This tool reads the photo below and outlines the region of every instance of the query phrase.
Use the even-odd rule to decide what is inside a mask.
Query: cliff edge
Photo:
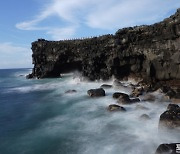
[[[126,28],[118,30],[114,35],[107,35],[84,39],[80,39],[57,41],[49,41],[42,39],[40,39],[32,43],[32,57],[34,66],[32,74],[28,75],[28,78],[36,78],[59,77],[61,73],[77,70],[81,71],[83,75],[87,77],[91,80],[100,79],[109,79],[113,75],[118,78],[122,78],[131,74],[137,74],[144,78],[154,80],[167,80],[180,79],[180,9],[178,9],[176,13],[163,21],[152,25],[139,26]]]

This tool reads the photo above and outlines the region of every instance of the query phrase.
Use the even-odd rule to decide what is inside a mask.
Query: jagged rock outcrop
[[[118,30],[114,35],[106,35],[87,39],[56,41],[48,41],[41,39],[32,43],[32,49],[33,53],[32,55],[34,67],[32,73],[29,77],[45,78],[48,77],[58,77],[61,73],[73,70],[77,70],[81,71],[83,75],[87,77],[91,80],[98,79],[108,79],[113,75],[119,78],[133,74],[137,74],[144,78],[153,80],[154,79],[159,80],[180,79],[180,9],[178,9],[176,13],[163,21],[149,26],[139,26],[126,28]]]

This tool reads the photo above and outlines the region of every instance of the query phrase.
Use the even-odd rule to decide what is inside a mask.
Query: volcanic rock
[[[176,154],[180,153],[180,143],[173,143],[169,144],[163,144],[159,145],[157,149],[155,154]]]
[[[125,111],[127,110],[123,107],[115,104],[112,104],[108,106],[108,110],[111,111]]]
[[[159,128],[176,129],[180,129],[180,107],[177,105],[173,104],[169,104],[167,110],[168,111],[166,111],[160,115],[159,126]]]
[[[128,95],[124,93],[119,92],[115,92],[113,95],[114,100],[115,99],[122,98],[129,98],[129,95]]]
[[[82,75],[91,80],[102,79],[104,80],[109,79],[113,76],[120,79],[128,76],[131,74],[137,75],[148,81],[176,80],[180,79],[180,60],[179,56],[180,42],[180,9],[175,14],[166,19],[161,22],[151,25],[147,25],[124,28],[117,31],[115,34],[111,35],[110,34],[97,37],[81,39],[76,39],[56,41],[48,41],[43,39],[39,39],[32,43],[32,59],[34,66],[31,74],[28,78],[34,77],[38,78],[59,77],[60,74],[76,70],[80,71]]]
[[[91,97],[98,97],[105,96],[105,90],[103,88],[99,88],[97,89],[91,89],[87,91],[88,95]]]

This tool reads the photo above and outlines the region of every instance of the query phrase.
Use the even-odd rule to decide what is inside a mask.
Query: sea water
[[[112,84],[112,80],[106,82],[100,81],[90,82],[72,73],[63,75],[62,78],[50,79],[26,79],[24,76],[31,72],[31,69],[5,69],[0,71],[0,154],[153,154],[160,143],[164,143],[179,142],[180,136],[169,136],[163,135],[162,137],[158,131],[159,116],[167,109],[168,102],[160,102],[161,93],[153,94],[158,97],[154,103],[145,101],[140,103],[147,108],[147,110],[137,109],[136,104],[124,106],[128,112],[109,112],[107,109],[108,105],[117,103],[112,97],[113,92],[124,92],[130,95],[131,88],[117,88],[106,89],[106,96],[101,98],[90,98],[87,94],[87,90],[94,88],[98,88],[104,83]],[[139,117],[143,114],[148,114],[151,119],[149,120],[141,120]],[[68,90],[76,90],[76,93],[64,93]],[[131,81],[128,81],[126,84],[128,85]]]

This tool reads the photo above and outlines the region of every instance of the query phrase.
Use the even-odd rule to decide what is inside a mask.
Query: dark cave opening
[[[52,70],[52,71],[47,73],[46,77],[60,77],[62,73],[68,73],[74,71],[81,71],[82,69],[82,63],[81,61],[78,61],[74,62],[66,63],[62,64],[58,63],[55,64],[53,69]]]
[[[81,71],[82,69],[82,62],[80,61],[77,61],[73,62],[66,63],[59,65],[55,65],[55,70],[56,68],[59,72],[60,73],[68,73],[74,71]]]
[[[112,74],[117,78],[122,78],[126,76],[129,76],[130,72],[131,72],[130,65],[126,64],[128,65],[118,66],[113,66],[112,69]]]

